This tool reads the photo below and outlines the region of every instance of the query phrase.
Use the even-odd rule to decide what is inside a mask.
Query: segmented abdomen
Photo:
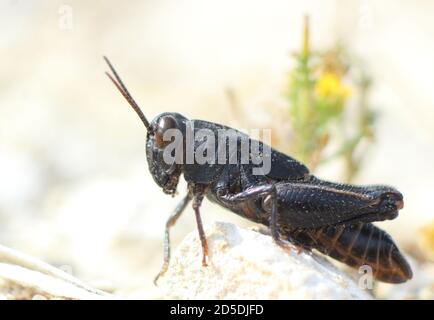
[[[375,278],[381,281],[392,283],[402,283],[412,278],[412,272],[410,266],[402,255],[390,236],[384,231],[369,223],[364,224],[360,223],[358,224],[343,226],[329,226],[317,229],[295,229],[286,231],[289,239],[297,244],[310,248],[314,248],[327,255],[352,267],[358,268],[362,266],[367,265],[371,267]]]

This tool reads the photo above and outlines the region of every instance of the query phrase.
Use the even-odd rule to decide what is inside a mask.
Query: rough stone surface
[[[275,245],[271,237],[252,230],[242,229],[232,224],[224,223],[216,223],[206,229],[209,248],[209,260],[208,267],[202,267],[201,262],[202,252],[197,232],[193,232],[186,237],[177,249],[167,273],[161,280],[160,285],[167,298],[196,299],[370,299],[371,297],[367,292],[359,288],[355,282],[323,258],[315,254],[293,250],[285,250]]]
[[[26,254],[4,246],[0,245],[0,300],[31,299],[109,299],[110,295],[107,293],[90,286],[69,274],[44,262]]]
[[[56,278],[39,272],[23,268],[19,266],[0,263],[0,300],[23,300],[69,299],[80,299],[91,300],[108,298],[108,296],[99,295],[76,286],[72,283],[67,282],[63,279]]]

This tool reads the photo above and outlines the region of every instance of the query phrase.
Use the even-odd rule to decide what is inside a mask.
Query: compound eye
[[[159,148],[163,148],[168,145],[171,141],[170,140],[166,141],[163,139],[164,135],[165,132],[169,129],[173,129],[177,128],[177,123],[174,117],[170,116],[163,116],[158,122],[157,127],[155,133],[155,137],[156,143]]]

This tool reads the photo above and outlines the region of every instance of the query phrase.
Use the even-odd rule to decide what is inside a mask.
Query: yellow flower
[[[425,226],[420,230],[418,242],[421,250],[430,260],[434,261],[434,221],[431,222],[431,223]]]
[[[339,76],[334,73],[330,72],[324,72],[319,78],[315,86],[315,91],[318,96],[322,98],[327,98],[344,99],[348,97],[351,92],[350,87],[343,84]]]

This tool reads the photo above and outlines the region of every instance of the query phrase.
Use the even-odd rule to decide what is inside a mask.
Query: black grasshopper
[[[164,242],[164,265],[155,280],[167,270],[170,256],[169,230],[176,222],[191,200],[194,211],[203,252],[202,265],[207,266],[208,247],[200,216],[200,207],[204,197],[237,214],[252,221],[269,227],[272,236],[277,244],[286,248],[289,246],[284,240],[306,250],[315,249],[352,267],[371,266],[375,278],[381,281],[393,283],[402,283],[412,278],[411,268],[389,235],[371,223],[396,218],[399,210],[403,207],[403,195],[393,187],[378,185],[359,186],[329,182],[319,179],[312,175],[304,165],[289,156],[270,148],[271,168],[265,175],[255,175],[251,173],[258,165],[252,161],[218,164],[207,163],[199,164],[195,161],[189,165],[182,161],[167,163],[164,159],[164,152],[170,142],[162,137],[170,129],[177,129],[185,136],[187,127],[194,127],[194,132],[204,128],[216,134],[220,130],[230,130],[230,138],[235,138],[237,144],[244,139],[256,143],[262,152],[267,145],[252,139],[241,132],[219,124],[200,120],[190,120],[177,113],[161,113],[150,124],[106,57],[105,59],[115,77],[106,73],[139,116],[147,129],[146,144],[146,152],[149,169],[155,182],[166,194],[175,195],[180,176],[183,175],[188,185],[188,191],[167,221]],[[240,148],[228,152],[228,157],[239,155]],[[185,150],[188,144],[184,138],[180,144]],[[198,141],[194,140],[194,153],[198,147]],[[220,142],[220,146],[226,147],[227,141]]]

